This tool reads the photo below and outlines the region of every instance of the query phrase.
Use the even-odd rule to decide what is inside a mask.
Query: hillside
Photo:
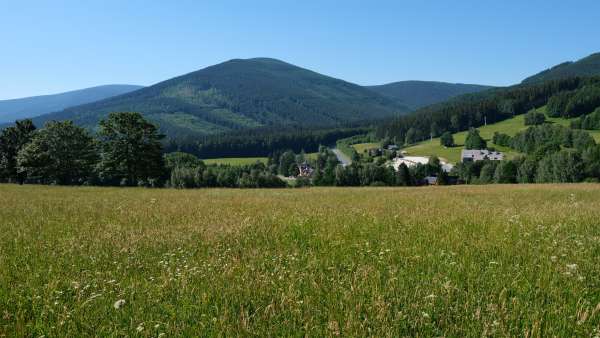
[[[455,163],[460,161],[460,155],[467,135],[467,130],[453,134],[453,136],[456,146],[452,147],[447,147],[441,146],[439,137],[413,145],[404,149],[409,155],[422,156],[437,156],[448,160]],[[491,140],[495,132],[503,133],[512,136],[528,128],[524,123],[524,115],[519,115],[514,117],[500,122],[479,127],[480,135],[487,140],[489,147],[493,147],[506,153],[509,158],[518,154],[511,149],[494,144]],[[562,125],[568,127],[571,120],[564,118],[553,118],[547,117],[548,123],[553,123]],[[598,142],[600,142],[600,130],[585,130]],[[545,106],[537,110],[545,113]]]
[[[105,85],[95,87],[55,94],[0,101],[0,123],[11,122],[20,119],[29,118],[53,112],[67,108],[93,102],[134,91],[144,87],[133,85]]]
[[[396,100],[405,104],[411,108],[416,109],[433,104],[445,101],[449,99],[460,95],[480,92],[494,87],[480,85],[426,81],[402,81],[386,84],[366,87],[382,95]]]
[[[527,78],[521,83],[525,84],[529,84],[572,77],[585,77],[589,76],[600,75],[600,53],[596,53],[575,62],[566,62],[558,65]]]
[[[163,132],[172,137],[208,135],[235,130],[268,126],[336,126],[351,122],[389,117],[409,110],[408,108],[360,86],[313,72],[275,59],[258,58],[254,59],[235,59],[191,73],[165,81],[129,94],[89,104],[71,108],[36,119],[35,123],[40,124],[49,119],[70,119],[81,125],[92,128],[111,111],[139,111],[151,120],[159,123]]]

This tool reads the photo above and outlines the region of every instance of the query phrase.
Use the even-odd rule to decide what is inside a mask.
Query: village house
[[[298,165],[299,172],[298,177],[311,177],[314,171],[314,170],[308,163],[304,162],[304,163]]]
[[[477,149],[468,150],[464,148],[461,153],[461,159],[463,163],[470,162],[475,162],[485,160],[500,161],[504,159],[504,154],[501,152]]]

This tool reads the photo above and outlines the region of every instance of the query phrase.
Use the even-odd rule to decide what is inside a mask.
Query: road
[[[351,159],[337,148],[331,148],[331,150],[336,156],[343,166],[346,166],[351,164]]]

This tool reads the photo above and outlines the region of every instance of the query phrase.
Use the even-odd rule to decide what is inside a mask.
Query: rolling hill
[[[0,123],[11,122],[20,119],[29,118],[53,112],[74,106],[85,104],[134,91],[144,87],[133,85],[106,85],[100,86],[51,95],[47,95],[0,101]]]
[[[126,111],[142,112],[146,117],[160,125],[162,131],[171,137],[208,135],[240,129],[270,126],[334,126],[352,122],[388,117],[409,111],[409,108],[391,99],[354,84],[333,78],[274,59],[255,58],[251,59],[235,59],[150,86],[131,93],[93,103],[70,108],[35,119],[35,123],[39,125],[48,120],[55,119],[61,120],[69,119],[80,125],[94,128],[99,120],[111,112]]]
[[[366,87],[382,95],[398,101],[408,106],[412,109],[416,109],[433,104],[445,101],[451,98],[465,94],[480,92],[494,87],[480,85],[426,81],[401,81],[382,85],[370,86]]]
[[[558,65],[527,78],[521,83],[525,84],[530,84],[553,80],[562,79],[572,77],[584,77],[600,75],[600,53],[596,53],[575,62],[566,62]]]

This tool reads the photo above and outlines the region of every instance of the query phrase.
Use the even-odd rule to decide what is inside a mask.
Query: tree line
[[[156,126],[148,122],[139,113],[113,113],[100,122],[97,135],[91,135],[87,130],[76,125],[70,121],[48,121],[43,128],[37,129],[31,120],[17,121],[15,125],[4,129],[0,135],[0,182],[71,185],[94,185],[157,186],[161,185],[165,175],[161,141],[163,137],[158,131]]]
[[[275,150],[283,150],[288,149],[298,153],[302,151],[311,152],[317,152],[320,145],[326,145],[335,144],[338,139],[349,137],[354,135],[363,134],[369,131],[369,127],[347,127],[331,129],[266,128],[243,130],[231,133],[207,136],[200,138],[189,138],[169,139],[165,147],[167,152],[179,151],[193,154],[201,158],[238,157],[260,157],[267,156]]]

